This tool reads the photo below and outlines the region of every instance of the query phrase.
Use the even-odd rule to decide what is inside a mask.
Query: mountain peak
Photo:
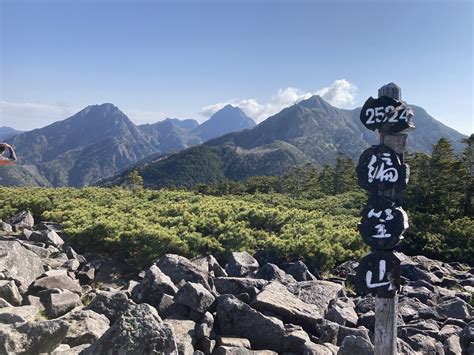
[[[320,95],[313,95],[307,99],[300,101],[297,105],[304,107],[310,108],[323,107],[331,106],[328,102],[323,99]]]

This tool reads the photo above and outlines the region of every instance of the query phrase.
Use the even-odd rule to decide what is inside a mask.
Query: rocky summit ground
[[[349,287],[356,263],[348,262],[339,266],[324,280],[300,261],[277,265],[268,263],[260,256],[254,257],[244,252],[234,252],[224,266],[211,255],[190,260],[178,255],[166,254],[145,271],[137,270],[124,260],[77,254],[61,235],[60,226],[45,222],[35,223],[30,213],[25,211],[0,224],[3,235],[0,239],[0,354],[22,353],[81,354],[335,354],[373,354],[374,297],[356,297]],[[474,269],[458,263],[444,263],[419,256],[411,257],[399,255],[402,260],[403,285],[399,301],[398,349],[400,354],[474,354],[474,321],[472,303],[474,287]]]

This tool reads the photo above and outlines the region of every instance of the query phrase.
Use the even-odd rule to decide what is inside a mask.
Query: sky
[[[318,1],[240,0],[198,1],[90,0],[0,0],[0,124],[22,130],[34,129],[65,118],[89,105],[107,102],[115,104],[136,123],[156,122],[167,117],[192,118],[203,121],[228,102],[237,105],[258,122],[302,99],[317,93],[335,106],[346,108],[360,107],[369,96],[376,96],[379,87],[392,81],[401,86],[404,101],[424,107],[435,118],[465,134],[474,133],[473,91],[473,2],[469,0],[432,1],[428,0],[345,0]]]

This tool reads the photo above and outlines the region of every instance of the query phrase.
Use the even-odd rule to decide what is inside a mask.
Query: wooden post
[[[375,355],[397,355],[397,335],[398,301],[398,295],[392,298],[387,298],[375,297],[375,320],[374,337]],[[403,163],[403,153],[406,143],[407,134],[401,134],[387,135],[382,132],[380,134],[380,144],[385,145],[394,150],[400,157]],[[401,100],[401,88],[392,82],[380,88],[378,92],[379,97],[386,96],[397,100]],[[393,188],[387,191],[379,192],[379,194],[398,202],[401,198],[397,189]]]

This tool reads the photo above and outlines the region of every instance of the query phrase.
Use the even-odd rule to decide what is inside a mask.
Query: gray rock
[[[29,238],[30,241],[45,243],[47,245],[52,245],[56,247],[58,247],[63,246],[64,242],[60,236],[53,230],[45,230],[47,231],[36,232],[32,233]]]
[[[318,309],[320,315],[324,316],[328,308],[329,304],[343,294],[343,286],[332,282],[319,280],[313,280],[315,281],[298,282],[298,289],[295,294],[295,296],[304,302],[315,305]]]
[[[268,284],[268,281],[259,279],[255,279],[235,277],[221,277],[214,279],[214,284],[217,291],[221,294],[229,294],[236,295],[240,294],[245,293],[253,294],[255,288],[260,290],[266,285]]]
[[[424,354],[444,354],[444,350],[441,344],[436,342],[436,340],[429,336],[418,333],[410,336],[402,338],[414,351],[418,351]]]
[[[363,327],[353,328],[351,328],[343,326],[339,326],[339,329],[337,335],[337,341],[336,345],[341,346],[341,345],[343,341],[346,337],[351,336],[360,337],[370,342],[370,338],[368,332],[368,330]]]
[[[408,355],[420,355],[419,353],[414,351],[406,342],[399,338],[397,338],[397,350],[399,354]]]
[[[18,230],[26,228],[30,229],[33,228],[35,222],[32,213],[29,211],[21,211],[16,214],[7,220],[6,222],[11,225],[16,229],[14,230]]]
[[[242,347],[222,346],[220,346],[214,351],[213,355],[255,355],[258,353],[249,349]]]
[[[337,344],[338,334],[340,326],[338,324],[325,319],[320,319],[316,322],[313,333],[314,333],[322,343],[330,343],[335,345]]]
[[[466,302],[459,298],[455,298],[444,302],[440,304],[436,307],[436,310],[440,316],[446,318],[450,318],[465,319],[469,317],[472,311],[470,306]]]
[[[227,272],[223,269],[215,258],[214,256],[210,255],[209,256],[205,256],[192,259],[192,262],[201,269],[205,272],[214,273],[212,274],[216,277],[226,277],[228,276]]]
[[[0,324],[0,353],[5,354],[16,353],[35,354],[51,352],[59,346],[66,335],[68,328],[68,324],[61,320],[53,320],[40,322],[16,324],[15,326],[9,325],[4,325]]]
[[[282,265],[282,269],[287,273],[291,275],[297,281],[307,281],[316,280],[316,277],[311,273],[306,265],[301,261],[295,261],[297,262],[285,263]]]
[[[11,304],[15,306],[17,306],[21,305],[23,299],[14,281],[12,281],[0,280],[0,297],[2,298]]]
[[[18,281],[22,286],[27,287],[41,275],[44,271],[41,259],[34,253],[26,249],[17,241],[0,241],[0,275],[4,275],[0,278]]]
[[[429,282],[431,284],[441,284],[441,279],[432,273],[424,270],[417,265],[409,264],[401,264],[401,275],[409,280],[413,281],[422,280]]]
[[[359,316],[358,320],[358,324],[359,326],[363,326],[368,329],[368,330],[373,332],[374,331],[375,321],[375,313],[374,311],[370,311],[366,313]]]
[[[345,307],[341,307],[336,305],[329,310],[326,315],[325,318],[341,325],[356,326],[358,322],[358,318],[357,314],[353,308],[349,306]]]
[[[225,268],[226,271],[229,276],[238,277],[246,276],[258,270],[259,265],[256,259],[251,256],[251,255],[244,251],[245,252],[232,252],[228,262]]]
[[[85,310],[91,310],[97,313],[105,315],[112,325],[120,316],[130,309],[136,304],[130,300],[129,300],[125,293],[121,292],[117,292],[99,291],[89,304],[85,308]]]
[[[201,320],[201,322],[197,328],[196,329],[196,335],[197,339],[206,338],[204,337],[212,338],[214,334],[213,335],[214,318],[212,314],[208,312],[206,312]]]
[[[445,340],[453,335],[459,335],[461,332],[463,328],[459,326],[452,324],[445,324],[438,333],[438,337],[437,338],[442,342],[446,341]]]
[[[208,281],[209,277],[209,273],[205,272],[191,262],[191,261],[184,257],[172,254],[166,254],[155,263],[159,268],[162,272],[171,278],[172,282],[176,284],[182,280],[189,282],[199,283],[203,285],[207,290],[211,291],[212,288]]]
[[[8,233],[11,233],[13,230],[11,225],[1,220],[0,221],[0,231]]]
[[[45,307],[45,311],[49,318],[56,318],[61,316],[73,309],[77,306],[81,304],[80,297],[76,294],[70,291],[66,290],[62,290],[58,293],[51,293],[46,296],[44,301],[42,300]]]
[[[251,345],[249,340],[245,338],[231,337],[218,337],[216,340],[216,345],[219,346],[237,347],[251,349]]]
[[[460,342],[463,349],[463,350],[467,350],[469,348],[470,344],[474,343],[474,320],[469,322],[465,327],[460,334]]]
[[[132,299],[138,303],[147,303],[157,307],[160,303],[162,296],[166,294],[173,296],[178,290],[169,277],[162,272],[156,265],[153,265],[146,271],[145,276],[140,285],[135,287],[132,292]]]
[[[216,345],[216,341],[207,337],[203,337],[205,338],[200,339],[198,345],[199,348],[207,355],[208,355],[212,354]]]
[[[417,299],[415,298],[404,298],[400,300],[398,307],[399,315],[401,315],[402,319],[406,322],[419,318],[419,313],[423,311],[428,311],[430,308]]]
[[[55,288],[59,289],[66,290],[80,294],[82,290],[81,286],[77,281],[72,279],[66,275],[57,275],[53,276],[47,276],[36,280],[32,286],[33,289],[38,290],[49,290]]]
[[[458,355],[462,353],[462,349],[460,344],[460,340],[459,336],[455,335],[452,335],[443,342],[443,344],[445,355]]]
[[[201,313],[205,313],[214,302],[215,298],[211,293],[200,284],[193,283],[189,282],[178,291],[174,298],[174,302],[185,305],[195,311]]]
[[[31,295],[28,295],[26,299],[26,301],[28,305],[32,305],[38,308],[38,310],[42,312],[45,311],[45,308],[42,302],[41,301],[40,297],[35,296]]]
[[[252,304],[252,307],[261,312],[270,312],[278,316],[286,323],[291,323],[309,327],[313,327],[317,319],[322,318],[320,310],[317,306],[303,302],[287,290],[286,287],[278,282],[271,282],[257,296]]]
[[[251,344],[257,348],[268,349],[279,352],[284,351],[283,340],[285,334],[284,324],[278,319],[266,316],[253,309],[246,304],[238,300],[235,296],[229,295],[224,295],[217,298],[217,315],[216,322],[223,336],[234,336],[246,338],[250,340]]]
[[[374,354],[374,348],[372,344],[366,339],[362,337],[350,335],[344,338],[337,354],[338,355],[369,355]]]
[[[157,312],[153,307],[147,304],[140,304],[133,306],[118,319],[98,340],[83,352],[84,355],[107,354],[156,354],[160,353],[169,354],[173,354],[177,353],[177,346],[172,327],[162,321]]]
[[[264,279],[268,281],[277,281],[285,285],[291,284],[295,284],[296,280],[292,276],[287,274],[276,265],[275,264],[267,263],[254,274],[254,277],[258,279]]]
[[[41,258],[49,258],[51,255],[51,251],[45,248],[32,244],[31,244],[28,242],[24,242],[23,241],[22,246],[31,251],[37,255]]]
[[[0,308],[0,323],[8,324],[17,323],[15,322],[35,321],[38,316],[38,308],[34,306],[28,305],[29,306],[11,307],[6,307]]]
[[[178,354],[183,355],[192,354],[194,351],[194,346],[196,343],[196,333],[195,329],[197,324],[192,320],[180,319],[167,319],[165,323],[170,325],[172,327],[178,350]]]
[[[61,317],[60,319],[68,323],[69,327],[67,334],[63,342],[73,347],[85,344],[91,344],[98,340],[105,332],[109,327],[110,322],[105,316],[90,310],[77,309]]]
[[[2,298],[0,298],[0,308],[9,307],[13,307],[12,305]]]
[[[69,246],[65,248],[66,256],[67,254],[68,259],[72,260],[76,260],[81,264],[85,264],[87,261],[84,256],[81,255],[77,253],[76,252],[72,247]]]
[[[303,354],[307,355],[311,354],[311,355],[315,354],[320,355],[331,355],[335,354],[333,351],[324,345],[318,344],[311,342],[306,342],[303,346]]]

